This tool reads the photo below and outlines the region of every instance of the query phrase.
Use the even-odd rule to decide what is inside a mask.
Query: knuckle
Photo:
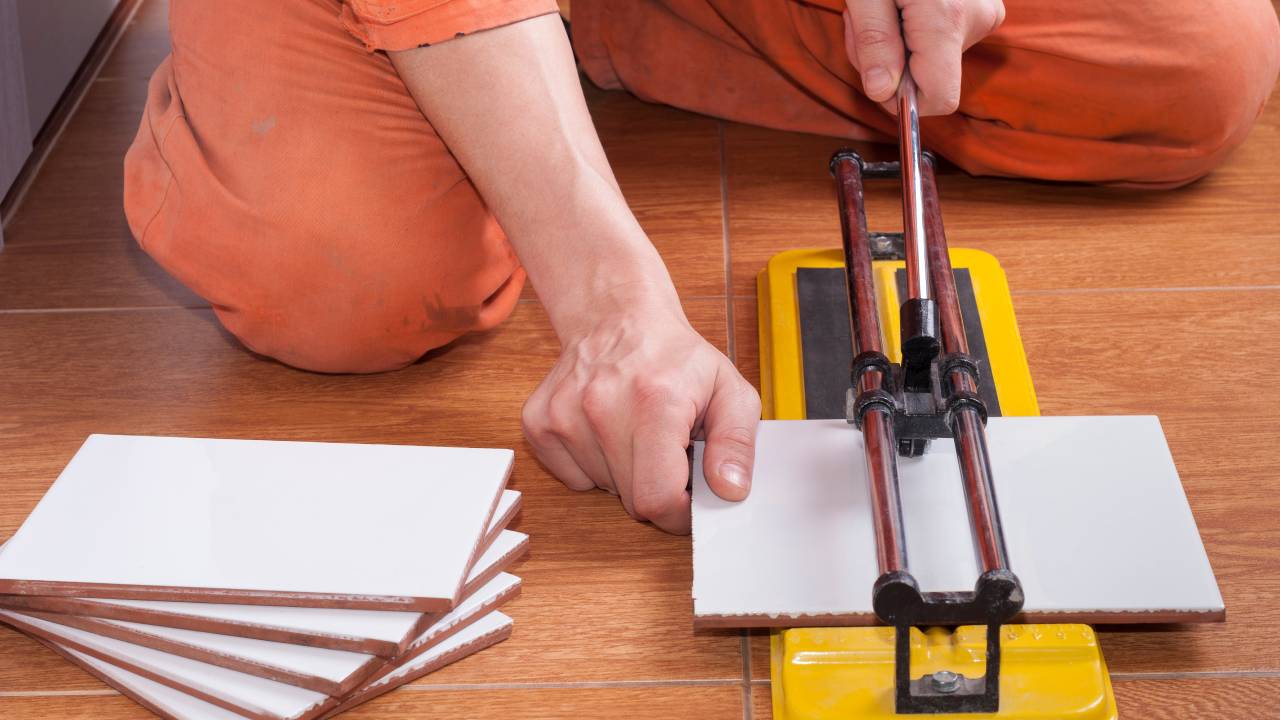
[[[524,434],[536,445],[545,444],[546,436],[545,415],[542,404],[537,402],[532,397],[524,403],[521,413],[521,423]]]
[[[524,435],[541,455],[541,449],[551,446],[554,442],[554,438],[548,430],[544,427],[525,422],[521,422]]]
[[[996,0],[988,6],[988,15],[989,24],[987,27],[987,33],[993,32],[1001,26],[1005,19],[1006,15],[1006,9],[1004,3],[1000,0]]]
[[[965,26],[966,14],[966,0],[937,0],[937,17],[942,31],[950,33],[960,33]]]
[[[616,395],[609,383],[596,381],[589,384],[583,390],[581,400],[582,411],[589,423],[594,427],[599,427],[609,422],[611,418]]]
[[[633,389],[633,396],[636,408],[646,410],[661,410],[671,405],[675,399],[675,383],[664,376],[656,375],[638,379],[635,383]]]
[[[562,392],[552,397],[546,408],[542,422],[549,434],[558,438],[566,438],[574,435],[576,427],[573,401]]]
[[[860,49],[876,52],[884,52],[892,49],[899,36],[897,31],[879,27],[863,27],[854,32],[854,40],[855,46]]]
[[[744,454],[754,446],[755,436],[755,429],[742,426],[733,426],[718,431],[714,439],[723,447],[732,451]]]

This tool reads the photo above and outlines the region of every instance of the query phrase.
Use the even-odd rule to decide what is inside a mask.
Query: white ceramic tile
[[[1172,616],[1185,620],[1220,619],[1224,604],[1161,429],[1156,417],[992,417],[987,427],[994,479],[1011,565],[1023,584],[1026,614],[1101,622],[1134,622]],[[709,491],[702,475],[702,445],[696,445],[693,509],[694,621],[707,625],[859,624],[873,621],[870,590],[878,575],[861,433],[842,421],[765,421],[760,426],[752,491],[743,503],[724,502]],[[968,516],[952,443],[941,440],[923,458],[898,459],[909,568],[925,591],[972,590],[977,574]]]
[[[138,673],[147,673],[171,687],[189,692],[202,692],[233,707],[240,713],[290,720],[333,704],[328,696],[305,689],[173,655],[24,615],[0,610],[0,617],[26,632],[32,632],[54,642]]]
[[[180,629],[135,623],[106,620],[102,624],[130,633],[126,640],[203,661],[199,654],[208,653],[222,659],[219,663],[253,674],[276,679],[331,694],[340,693],[342,685],[355,676],[372,672],[384,660],[374,655]],[[154,645],[156,641],[181,645],[179,649]],[[272,672],[277,670],[302,678],[302,682],[292,682],[289,675]],[[255,667],[230,666],[228,662],[250,663]],[[308,678],[323,681],[328,686],[305,682]],[[57,622],[65,616],[51,615],[44,618]]]
[[[513,453],[508,450],[91,435],[0,555],[0,590],[8,592],[279,604],[284,597],[294,604],[428,611],[452,607],[511,467]]]
[[[207,628],[216,633],[271,639],[275,630],[283,630],[330,641],[327,645],[354,651],[371,650],[358,642],[366,639],[392,644],[402,648],[412,639],[409,635],[421,622],[423,613],[332,608],[301,608],[277,606],[142,600],[82,599],[87,602],[113,605],[155,615],[126,618],[150,624],[167,625],[165,613],[210,620],[217,625]],[[468,577],[468,584],[501,569],[502,563],[526,536],[503,529],[519,506],[521,497],[520,491],[505,490],[487,532],[486,550],[477,561]],[[98,617],[92,608],[79,607],[73,612]]]
[[[447,638],[462,630],[500,605],[503,598],[511,596],[520,587],[520,579],[507,573],[501,573],[476,592],[468,596],[459,606],[432,625],[409,645],[406,652],[381,668],[367,681],[365,685],[374,685],[385,676],[396,674],[400,668],[407,666],[421,667],[417,659],[425,653],[430,653]]]
[[[386,692],[436,669],[443,663],[456,662],[459,654],[465,652],[469,654],[492,644],[495,638],[500,638],[512,628],[512,619],[496,609],[481,617],[404,665],[355,691],[338,709],[345,710],[372,699]]]
[[[260,640],[127,622],[100,621],[141,635],[181,644],[197,652],[210,653],[227,659],[252,663],[261,669],[233,667],[251,674],[274,678],[290,684],[300,684],[279,673],[272,674],[276,669],[295,676],[317,679],[337,687],[328,694],[348,692],[375,671],[381,673],[385,660],[372,655]],[[410,644],[409,652],[418,651],[457,627],[473,621],[517,588],[520,582],[517,577],[500,572],[496,577],[468,596],[454,609],[434,623]],[[151,638],[138,637],[129,641],[153,648]],[[157,649],[201,660],[198,656],[161,647]],[[59,623],[59,615],[49,615],[44,618]],[[324,692],[323,688],[305,684],[301,686]],[[408,659],[402,656],[396,664],[402,664]]]
[[[90,668],[124,693],[151,704],[176,720],[236,720],[243,717],[163,684],[157,683],[112,663],[63,646],[59,649],[70,658]],[[411,664],[400,669],[397,673],[353,694],[352,707],[398,686],[436,668],[443,662],[452,662],[485,648],[509,633],[513,624],[510,618],[498,611],[491,611],[420,656]],[[327,712],[327,708],[313,709],[299,715],[299,720],[308,720]]]
[[[59,649],[76,662],[81,664],[124,693],[151,704],[169,717],[184,720],[244,720],[245,716],[227,710],[83,653],[64,647]]]
[[[507,567],[513,559],[520,557],[526,549],[529,541],[529,535],[518,531],[506,530],[499,534],[495,541],[489,545],[481,555],[476,565],[477,569],[470,574],[467,581],[464,585],[468,592],[474,592],[478,586],[496,574],[495,568],[501,569]]]

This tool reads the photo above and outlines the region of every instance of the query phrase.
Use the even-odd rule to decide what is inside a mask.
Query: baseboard
[[[0,248],[3,248],[3,231],[16,212],[54,144],[59,138],[107,59],[144,0],[121,0],[88,51],[85,58],[33,140],[33,148],[14,182],[0,202]]]

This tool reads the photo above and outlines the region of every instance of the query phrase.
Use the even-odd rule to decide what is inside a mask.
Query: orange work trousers
[[[169,14],[173,52],[154,73],[141,127],[125,163],[125,211],[136,239],[162,266],[212,304],[222,324],[252,350],[300,368],[328,372],[371,372],[399,368],[467,332],[490,328],[510,314],[526,278],[500,226],[381,51],[418,47],[555,11],[555,0],[174,0]],[[1276,80],[1280,43],[1275,12],[1267,0],[1007,1],[1007,20],[997,32],[965,54],[960,112],[922,122],[926,145],[973,174],[1174,187],[1206,174],[1243,140]],[[595,83],[654,101],[747,123],[860,139],[892,138],[892,119],[862,95],[844,49],[839,0],[573,0],[573,41],[584,70]]]

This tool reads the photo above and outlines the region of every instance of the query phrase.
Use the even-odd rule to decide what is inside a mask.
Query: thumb
[[[703,471],[709,487],[717,496],[730,501],[740,501],[746,498],[750,489],[755,453],[755,441],[761,410],[760,399],[754,388],[734,370],[722,368],[717,377],[704,422],[706,438],[703,462]]]

